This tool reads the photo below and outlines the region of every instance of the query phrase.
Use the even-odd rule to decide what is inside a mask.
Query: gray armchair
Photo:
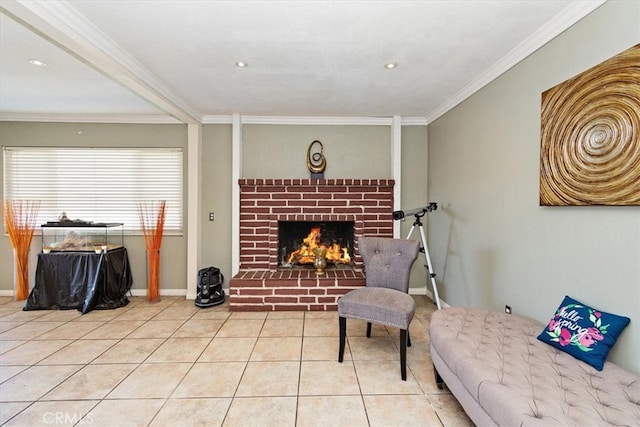
[[[411,268],[419,253],[419,241],[376,237],[360,237],[358,244],[359,251],[364,263],[366,282],[366,286],[349,292],[338,300],[339,330],[340,341],[339,348],[339,363],[343,361],[346,336],[346,319],[350,318],[363,320],[367,321],[367,337],[371,337],[371,327],[372,323],[380,324],[400,329],[400,359],[402,380],[406,380],[406,348],[411,345],[409,333],[409,325],[415,312],[415,301],[408,293],[410,272]]]

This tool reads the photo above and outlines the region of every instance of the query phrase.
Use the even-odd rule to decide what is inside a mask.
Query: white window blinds
[[[60,148],[38,147],[3,147],[4,199],[39,200],[41,204],[38,217],[38,224],[56,220],[63,211],[71,219],[108,223],[124,223],[124,230],[137,232],[141,230],[138,207],[140,201],[166,200],[166,214],[164,228],[166,234],[180,234],[183,230],[182,210],[183,184],[183,154],[180,148]]]

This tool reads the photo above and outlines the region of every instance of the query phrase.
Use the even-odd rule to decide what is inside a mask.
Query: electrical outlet
[[[509,305],[505,305],[505,313],[508,314],[512,314],[512,310],[510,306]]]
[[[214,212],[209,212],[209,221],[214,221]]]

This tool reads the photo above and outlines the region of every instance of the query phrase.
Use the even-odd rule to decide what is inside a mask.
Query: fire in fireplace
[[[295,266],[313,265],[315,258],[314,249],[319,248],[326,249],[326,262],[333,266],[344,265],[351,265],[353,245],[353,221],[332,221],[319,223],[306,221],[279,221],[278,240],[280,259],[279,265],[283,268],[291,268]]]

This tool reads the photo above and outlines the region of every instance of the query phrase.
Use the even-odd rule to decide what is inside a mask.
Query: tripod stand
[[[428,211],[435,210],[437,205],[431,203],[428,207],[415,214],[415,220],[406,238],[410,239],[414,229],[418,226],[421,238],[421,243],[420,252],[424,253],[426,258],[426,262],[425,266],[427,270],[427,274],[430,278],[433,290],[433,295],[438,309],[441,309],[441,305],[436,283],[435,279],[436,275],[433,270],[429,253],[426,242],[426,239],[423,226],[421,219]]]

